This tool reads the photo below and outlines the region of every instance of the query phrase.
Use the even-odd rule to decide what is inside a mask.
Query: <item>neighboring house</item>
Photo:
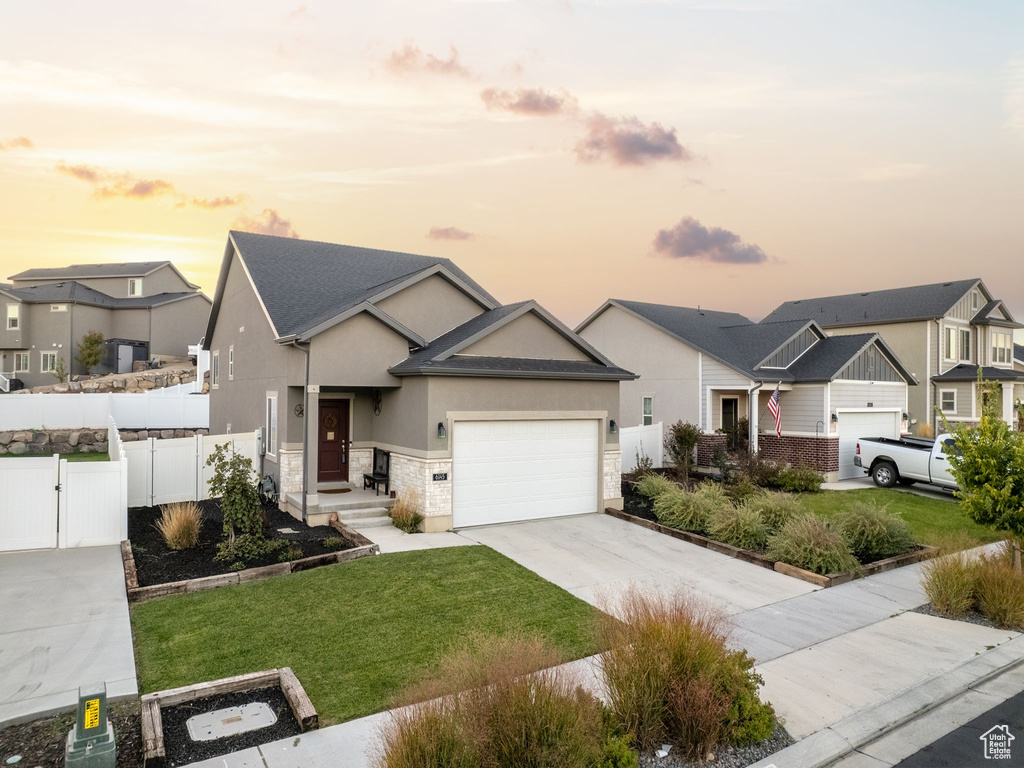
[[[188,343],[198,343],[207,326],[211,302],[168,261],[121,264],[86,264],[60,268],[33,268],[10,277],[10,285],[0,285],[0,299],[6,304],[0,340],[0,371],[6,379],[19,379],[27,387],[57,383],[52,373],[61,358],[70,374],[87,373],[76,361],[82,336],[91,331],[99,331],[105,338],[105,357],[92,373],[130,372],[133,361],[163,355],[186,356]]]
[[[937,408],[953,423],[976,422],[979,416],[977,408],[977,371],[981,366],[984,378],[999,383],[1000,414],[1012,424],[1014,399],[1021,395],[1024,373],[1013,369],[1013,330],[1021,328],[1002,301],[995,298],[980,279],[958,281],[787,302],[779,306],[764,320],[775,321],[809,317],[814,319],[833,336],[868,332],[880,334],[921,383],[910,395],[909,412],[913,431],[926,423],[939,432],[943,427]]]
[[[618,435],[619,382],[635,376],[613,364],[533,301],[503,306],[448,259],[230,231],[204,347],[211,351],[211,428],[214,433],[265,429],[266,453],[262,471],[277,478],[283,507],[311,523],[325,523],[331,497],[322,492],[362,484],[377,448],[390,453],[391,488],[399,494],[416,494],[427,532],[487,523],[596,512],[621,503]]]
[[[623,426],[682,421],[699,425],[704,434],[698,449],[698,465],[710,466],[716,452],[749,440],[749,448],[769,458],[816,467],[830,479],[858,476],[853,461],[857,437],[868,435],[900,436],[910,386],[917,382],[877,333],[830,338],[815,321],[807,319],[754,323],[740,314],[610,299],[578,327],[576,332],[602,352],[639,374],[639,380],[622,382],[620,412]],[[781,437],[766,406],[776,386],[780,388]]]

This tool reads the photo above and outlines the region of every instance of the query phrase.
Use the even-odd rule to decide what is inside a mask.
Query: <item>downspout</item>
[[[936,325],[936,366],[935,375],[940,375],[941,361],[943,356],[942,347],[944,340],[941,332],[942,330],[940,318],[935,318],[934,321]],[[936,399],[937,393],[937,385],[929,373],[929,386],[931,389],[932,402],[938,404],[941,408],[941,403]],[[939,426],[933,409],[929,416],[929,424],[933,427],[936,438],[939,433]]]
[[[753,448],[755,443],[760,443],[751,432],[751,428],[753,421],[753,415],[759,404],[759,398],[756,397],[759,391],[763,386],[763,381],[758,383],[748,390],[748,453]],[[758,430],[760,427],[760,416],[758,419]]]
[[[302,472],[302,488],[301,493],[302,503],[301,508],[302,522],[307,523],[307,504],[309,464],[308,460],[308,426],[309,422],[308,403],[310,372],[310,347],[300,345],[297,340],[293,340],[288,343],[305,354],[303,396],[303,446],[302,455],[303,459]]]

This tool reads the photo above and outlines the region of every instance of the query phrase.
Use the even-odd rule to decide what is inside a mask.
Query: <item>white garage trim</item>
[[[853,461],[856,451],[856,442],[861,437],[875,437],[880,436],[898,438],[900,434],[902,419],[902,410],[898,408],[837,408],[836,412],[838,419],[837,432],[839,439],[839,480],[850,479],[864,476],[863,470],[854,466]],[[880,431],[880,434],[843,435],[844,420],[843,415],[875,415],[892,419],[892,424],[887,424],[879,430],[875,429],[869,430],[873,432]]]

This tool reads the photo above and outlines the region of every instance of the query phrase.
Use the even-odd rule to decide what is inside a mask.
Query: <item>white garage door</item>
[[[854,465],[857,440],[862,437],[880,437],[899,438],[900,432],[901,412],[840,412],[838,422],[839,450],[839,480],[866,476],[864,471]]]
[[[540,420],[521,421],[454,422],[453,431],[453,528],[598,512],[598,420]]]

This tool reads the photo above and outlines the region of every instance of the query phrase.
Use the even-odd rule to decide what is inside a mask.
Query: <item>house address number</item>
[[[442,473],[433,473],[432,477],[434,482],[442,481],[446,481],[448,479],[448,475],[447,471]]]

